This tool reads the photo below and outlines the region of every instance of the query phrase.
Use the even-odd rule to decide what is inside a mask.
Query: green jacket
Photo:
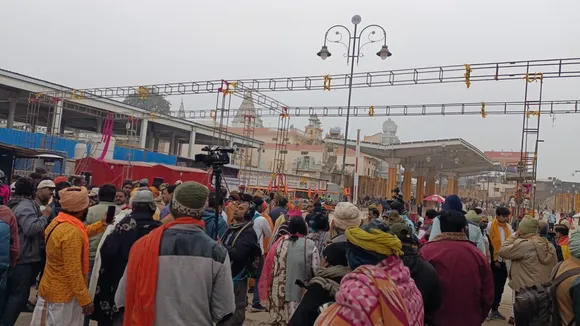
[[[87,218],[84,225],[89,225],[97,222],[103,219],[107,212],[109,206],[115,206],[116,210],[115,215],[119,214],[121,210],[115,203],[111,202],[105,202],[103,201],[89,208]],[[102,233],[89,238],[89,260],[93,261],[95,258],[98,245],[101,239],[103,234]]]

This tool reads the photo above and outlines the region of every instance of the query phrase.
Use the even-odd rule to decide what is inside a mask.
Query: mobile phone
[[[106,218],[106,223],[108,224],[112,224],[114,221],[115,214],[116,210],[116,206],[108,206]]]

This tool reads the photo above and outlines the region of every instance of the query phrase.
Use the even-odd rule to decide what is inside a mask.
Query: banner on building
[[[313,191],[327,191],[327,181],[325,180],[302,176],[298,176],[286,175],[288,188],[292,189],[308,191],[309,189]],[[267,188],[270,184],[272,174],[268,172],[248,171],[240,171],[238,175],[238,180],[247,180],[246,186],[251,187],[262,187]]]

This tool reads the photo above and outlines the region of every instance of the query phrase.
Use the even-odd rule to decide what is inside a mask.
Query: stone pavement
[[[243,325],[252,326],[264,326],[268,325],[268,313],[253,313],[247,312],[246,317],[246,321]],[[512,298],[512,290],[506,285],[500,308],[501,313],[505,316],[509,318],[511,314]],[[32,313],[22,313],[15,326],[28,326],[30,322]],[[485,322],[482,326],[493,326],[508,325],[506,321],[494,321],[490,322]],[[91,326],[97,326],[97,322],[91,322]],[[33,298],[35,294],[31,294]],[[251,302],[251,298],[249,298],[249,302]]]

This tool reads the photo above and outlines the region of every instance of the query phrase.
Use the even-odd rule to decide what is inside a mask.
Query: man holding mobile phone
[[[115,215],[119,214],[121,210],[115,203],[116,187],[111,184],[103,184],[99,189],[98,193],[99,203],[88,208],[88,214],[84,225],[89,225],[101,220],[107,213],[110,206],[115,206]],[[98,234],[89,238],[89,279],[92,272],[92,268],[94,264],[97,248],[103,234]]]

